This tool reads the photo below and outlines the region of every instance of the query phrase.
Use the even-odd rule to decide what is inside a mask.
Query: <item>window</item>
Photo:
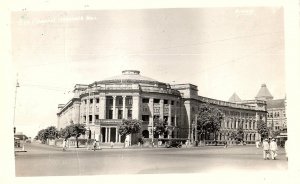
[[[118,104],[121,105],[122,105],[123,101],[123,99],[122,98],[118,98]]]
[[[95,119],[98,120],[99,119],[99,115],[95,115]]]
[[[113,105],[113,99],[111,98],[108,99],[108,104],[111,105]]]
[[[89,123],[93,122],[92,121],[92,115],[89,115]]]
[[[149,122],[149,115],[142,115],[142,120],[146,122]]]
[[[174,101],[172,99],[171,104],[172,105],[174,105]]]
[[[164,116],[164,122],[168,122],[168,116]]]
[[[175,121],[175,117],[171,117],[171,122],[174,123]]]
[[[127,104],[130,105],[132,105],[132,98],[128,98],[127,100]]]
[[[113,110],[109,110],[108,113],[108,119],[113,119]]]
[[[143,98],[142,101],[142,103],[149,103],[149,98]]]
[[[168,100],[164,100],[164,104],[168,104]]]
[[[132,110],[130,109],[129,108],[127,116],[128,118],[132,118]]]
[[[87,100],[85,98],[84,103],[85,104],[87,104]]]
[[[160,99],[154,99],[153,102],[155,103],[159,103],[160,101]]]
[[[96,103],[99,103],[99,98],[96,98]]]
[[[118,119],[122,119],[123,117],[123,110],[118,110]]]
[[[86,116],[83,116],[83,121],[86,122]]]
[[[90,104],[94,103],[93,102],[93,99],[90,99]]]

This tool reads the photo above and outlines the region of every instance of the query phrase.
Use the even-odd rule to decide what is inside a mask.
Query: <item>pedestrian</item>
[[[66,139],[64,139],[63,142],[63,151],[66,151]]]
[[[111,148],[115,147],[114,146],[114,142],[112,140],[110,144]]]
[[[97,143],[96,139],[94,139],[93,146],[93,150],[95,151],[97,147]]]
[[[269,143],[267,137],[266,140],[265,138],[262,144],[263,152],[263,158],[266,159],[264,160],[269,159],[269,150],[270,148]]]
[[[227,141],[225,141],[224,146],[224,148],[227,148]]]
[[[258,149],[260,146],[260,141],[258,139],[256,142],[256,148]]]
[[[270,147],[271,157],[274,161],[276,159],[277,153],[278,147],[277,149],[277,144],[274,138],[273,138],[270,144]]]
[[[285,145],[285,150],[287,161],[288,159],[288,140],[286,140],[285,143],[284,147]]]

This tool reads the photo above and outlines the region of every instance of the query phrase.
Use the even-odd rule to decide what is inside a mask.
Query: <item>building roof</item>
[[[229,100],[227,101],[235,103],[236,102],[241,102],[241,100],[239,96],[235,93],[229,98]]]
[[[278,99],[274,100],[268,100],[267,103],[267,107],[268,109],[273,108],[285,108],[285,99]]]
[[[158,81],[154,79],[140,75],[140,71],[134,70],[124,70],[123,72],[122,70],[122,75],[112,76],[114,77],[107,78],[101,81],[102,82],[151,82],[158,83]]]
[[[266,85],[267,84],[262,84],[260,89],[258,93],[255,98],[256,99],[272,100],[273,98],[273,97],[269,91]]]

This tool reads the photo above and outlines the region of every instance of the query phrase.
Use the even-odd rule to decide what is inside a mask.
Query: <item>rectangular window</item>
[[[109,110],[108,115],[108,119],[113,119],[113,110]]]
[[[175,117],[171,117],[171,122],[174,123],[175,121]]]
[[[128,98],[127,100],[127,104],[130,105],[132,105],[132,98]]]
[[[113,100],[114,99],[110,98],[108,100],[109,105],[113,105]]]
[[[121,105],[123,104],[123,99],[122,98],[118,98],[118,104]]]
[[[90,99],[90,104],[94,103],[93,102],[93,99]]]
[[[153,103],[160,103],[160,99],[155,99],[154,98]]]
[[[174,101],[172,99],[171,104],[172,105],[174,105]]]
[[[89,115],[89,123],[93,122],[92,121],[92,115]]]
[[[85,98],[84,103],[85,104],[87,104],[87,100]]]
[[[96,103],[99,103],[99,98],[96,98]]]
[[[149,103],[149,98],[143,98],[142,101],[142,103]]]
[[[118,110],[118,119],[122,119],[123,117],[123,110]]]
[[[149,122],[149,115],[142,115],[142,120],[146,122]]]
[[[127,118],[128,116],[128,118],[132,118],[132,110],[128,110]]]
[[[98,120],[99,119],[99,115],[95,115],[95,119]]]
[[[164,100],[164,104],[168,104],[168,100]]]

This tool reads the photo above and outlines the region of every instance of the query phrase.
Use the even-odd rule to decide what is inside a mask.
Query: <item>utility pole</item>
[[[17,76],[15,90],[15,97],[14,108],[13,121],[14,131],[15,129],[15,115],[16,107],[17,93],[17,88],[20,87],[18,81],[18,73]]]

